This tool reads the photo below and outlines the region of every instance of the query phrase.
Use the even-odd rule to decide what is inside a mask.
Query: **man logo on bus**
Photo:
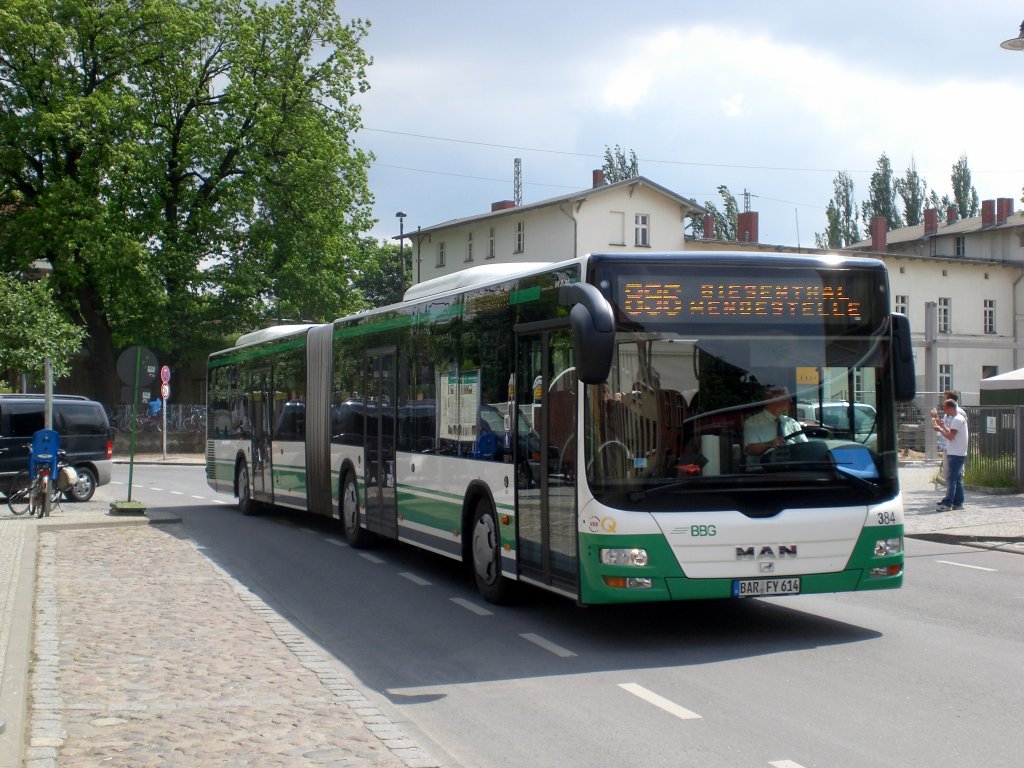
[[[773,560],[787,558],[796,558],[798,548],[796,544],[790,545],[779,545],[775,547],[768,545],[763,545],[758,548],[753,546],[747,547],[736,547],[736,560],[761,560],[768,559]]]

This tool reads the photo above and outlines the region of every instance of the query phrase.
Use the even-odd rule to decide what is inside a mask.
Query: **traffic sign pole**
[[[163,418],[162,421],[162,438],[163,460],[167,460],[167,413],[168,401],[170,394],[170,384],[171,372],[168,366],[164,365],[160,371],[160,375],[162,383],[160,389],[160,394],[163,401],[161,410]]]

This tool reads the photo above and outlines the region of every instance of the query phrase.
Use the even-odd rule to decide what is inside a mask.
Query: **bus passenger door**
[[[252,371],[249,421],[252,433],[252,497],[254,501],[273,503],[271,433],[274,396],[271,386],[269,368]]]
[[[528,472],[517,472],[517,500],[519,535],[518,561],[522,577],[578,595],[577,519],[575,479],[577,472],[576,464],[577,392],[571,331],[567,328],[519,334],[517,355],[516,406],[520,412],[516,422],[520,431],[531,428],[527,435],[516,434],[517,462],[527,461]]]
[[[364,457],[366,500],[366,521],[368,530],[390,538],[397,538],[396,477],[396,356],[393,350],[372,351],[367,354],[365,369],[365,430]]]

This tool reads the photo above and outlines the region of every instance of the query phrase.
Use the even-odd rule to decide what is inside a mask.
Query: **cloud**
[[[722,113],[727,117],[732,118],[738,118],[748,116],[750,113],[744,104],[745,98],[743,94],[736,94],[732,96],[724,99],[719,102],[722,109]]]

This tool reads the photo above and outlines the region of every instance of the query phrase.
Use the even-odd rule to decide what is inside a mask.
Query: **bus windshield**
[[[875,270],[761,269],[717,267],[711,275],[697,265],[672,268],[615,264],[603,266],[598,283],[614,303],[617,325],[615,356],[607,382],[588,388],[585,422],[586,477],[596,498],[616,507],[638,509],[665,504],[677,508],[743,508],[745,504],[778,510],[771,494],[784,497],[788,506],[832,505],[837,483],[850,487],[850,498],[877,499],[893,492],[897,462],[887,358],[888,307],[884,274]]]

